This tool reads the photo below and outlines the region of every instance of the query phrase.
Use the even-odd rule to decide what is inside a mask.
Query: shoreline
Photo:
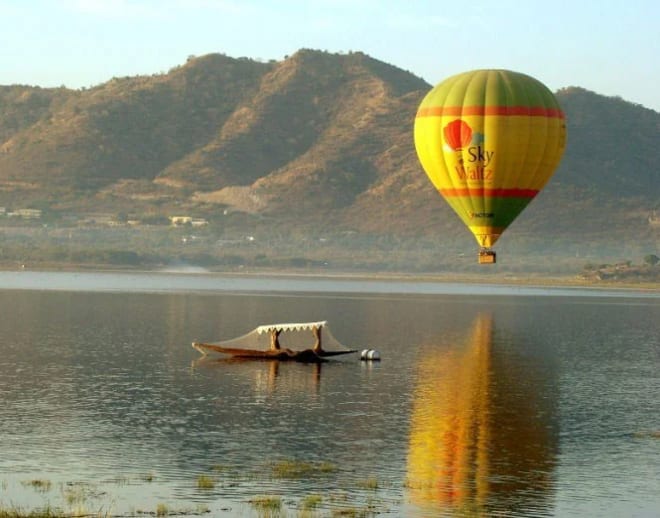
[[[624,280],[616,280],[596,281],[575,275],[566,275],[531,273],[486,273],[482,274],[474,273],[449,272],[437,273],[403,272],[383,272],[310,270],[254,268],[244,268],[229,270],[211,270],[199,267],[175,267],[141,268],[86,264],[56,264],[52,263],[19,268],[15,265],[0,264],[0,271],[22,273],[32,272],[49,273],[65,272],[70,273],[110,273],[180,275],[206,275],[220,277],[316,279],[394,282],[496,285],[501,286],[554,287],[571,287],[587,289],[629,290],[642,291],[660,291],[660,282],[650,281],[631,282]]]

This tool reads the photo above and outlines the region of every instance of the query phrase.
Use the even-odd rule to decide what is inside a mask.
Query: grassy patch
[[[374,490],[378,489],[379,485],[377,478],[373,477],[364,480],[358,481],[357,486],[363,489],[369,489]]]
[[[636,438],[651,438],[660,439],[660,430],[657,430],[653,431],[644,431],[636,432],[632,435]]]
[[[302,461],[288,460],[284,460],[274,463],[272,466],[272,473],[275,478],[302,478],[310,475],[313,471],[313,465],[310,463]]]
[[[131,483],[131,479],[129,476],[123,475],[118,475],[118,476],[111,478],[108,482],[119,486],[123,486],[128,485]]]
[[[206,475],[199,475],[197,479],[197,487],[201,489],[213,489],[215,486],[215,482],[214,478],[211,477]]]
[[[60,488],[64,498],[68,505],[72,506],[76,505],[80,506],[86,504],[88,500],[100,498],[104,496],[105,492],[92,484],[84,482],[70,482]]]
[[[332,511],[332,517],[338,517],[361,518],[365,518],[370,517],[375,515],[375,513],[369,509],[357,508],[344,508],[340,509],[336,509]]]
[[[282,502],[281,497],[277,496],[259,496],[249,500],[249,502],[257,511],[262,512],[275,512],[279,513],[282,508]]]
[[[12,509],[8,509],[0,508],[0,518],[65,518],[67,515],[60,511],[52,509],[49,507],[45,507],[47,508],[34,510],[29,512],[25,512],[18,508]]]
[[[304,510],[309,510],[314,509],[320,505],[322,501],[322,497],[319,495],[309,495],[303,499],[301,503],[301,508]]]
[[[38,479],[26,481],[21,482],[22,486],[31,487],[40,492],[47,492],[51,490],[52,484],[50,480]]]
[[[326,461],[322,462],[318,465],[318,471],[321,473],[332,473],[337,471],[337,467],[335,464]]]
[[[312,463],[304,461],[294,460],[285,460],[274,463],[271,468],[273,476],[276,478],[281,478],[294,479],[313,476],[320,474],[331,473],[336,471],[336,466],[328,462],[316,463]]]

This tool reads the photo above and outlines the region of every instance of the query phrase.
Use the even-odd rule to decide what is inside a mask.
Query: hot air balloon
[[[435,187],[474,235],[480,246],[479,263],[494,263],[497,257],[491,248],[505,230],[546,184],[559,163],[566,144],[566,129],[564,115],[551,91],[539,81],[527,75],[506,70],[475,70],[450,77],[433,88],[421,102],[416,115],[414,129],[415,146],[421,165]]]

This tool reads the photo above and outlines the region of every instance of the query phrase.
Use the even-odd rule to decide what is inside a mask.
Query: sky
[[[606,96],[617,96],[660,112],[660,0],[192,0],[0,0],[0,85],[20,84],[45,87],[64,86],[71,88],[91,87],[116,77],[161,73],[185,63],[189,56],[216,53],[262,60],[280,60],[302,48],[339,53],[358,51],[424,78],[431,86],[452,75],[475,68],[506,68],[534,76],[553,90],[576,85]]]

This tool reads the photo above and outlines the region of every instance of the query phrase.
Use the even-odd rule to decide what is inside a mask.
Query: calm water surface
[[[660,293],[649,292],[478,286],[426,283],[216,277],[207,275],[0,273],[0,310],[3,317],[0,357],[0,509],[52,507],[120,515],[157,512],[158,506],[187,516],[210,511],[212,516],[259,516],[259,510],[249,501],[263,495],[280,496],[288,516],[305,515],[305,498],[321,496],[312,516],[329,516],[338,510],[416,517],[469,515],[500,516],[660,516]],[[189,344],[194,340],[216,340],[238,336],[263,323],[328,319],[335,336],[347,346],[378,348],[384,361],[368,365],[352,355],[323,365],[202,360]],[[274,469],[284,460],[312,468],[301,477],[288,476]],[[213,479],[213,488],[197,488],[200,474]]]

